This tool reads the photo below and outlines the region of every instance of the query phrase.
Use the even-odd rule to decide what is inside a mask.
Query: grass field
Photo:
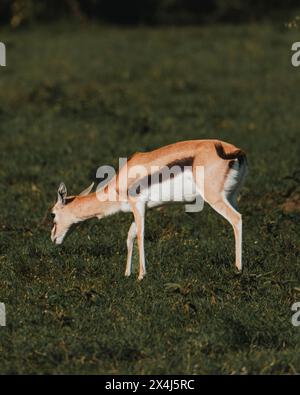
[[[293,327],[291,305],[300,299],[299,187],[300,183],[299,114],[300,70],[291,66],[291,44],[299,38],[297,33],[269,25],[216,26],[193,28],[124,29],[93,26],[82,28],[71,25],[58,24],[12,32],[2,29],[0,39],[7,45],[7,67],[0,68],[0,299],[7,306],[7,326],[0,328],[0,373],[197,374],[300,373],[300,327]],[[134,256],[134,275],[129,279],[124,277],[127,233],[132,215],[123,214],[81,225],[60,248],[50,243],[51,219],[43,220],[46,211],[54,201],[58,184],[63,180],[71,193],[77,193],[89,185],[101,164],[118,165],[118,158],[180,140],[214,137],[233,143],[247,151],[250,171],[239,203],[244,221],[244,272],[240,276],[234,269],[233,232],[228,223],[206,205],[204,212],[188,215],[180,205],[147,212],[145,241],[148,274],[140,284],[137,280],[137,250]]]

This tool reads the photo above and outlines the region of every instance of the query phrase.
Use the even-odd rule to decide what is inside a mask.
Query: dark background
[[[8,23],[15,27],[35,21],[50,21],[65,17],[74,17],[84,22],[90,20],[96,20],[109,23],[130,25],[143,24],[153,25],[164,24],[196,24],[220,22],[238,23],[252,21],[258,21],[267,19],[278,20],[289,16],[295,8],[299,7],[299,0],[288,0],[284,1],[278,0],[271,1],[265,0],[203,0],[199,1],[195,0],[72,0],[46,0],[42,1],[36,0],[0,0],[0,24]]]

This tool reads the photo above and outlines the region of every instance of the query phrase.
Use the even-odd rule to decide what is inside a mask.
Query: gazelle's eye
[[[54,221],[55,218],[55,214],[54,213],[50,213],[51,216]]]

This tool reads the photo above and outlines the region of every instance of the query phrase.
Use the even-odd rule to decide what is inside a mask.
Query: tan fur
[[[215,146],[217,143],[221,143],[224,148],[225,152],[233,152],[239,149],[233,145],[217,140],[192,140],[188,141],[184,141],[168,145],[149,152],[137,152],[131,157],[127,164],[127,169],[121,169],[114,180],[110,181],[118,183],[118,179],[123,177],[126,170],[129,171],[131,167],[141,165],[147,168],[148,174],[152,174],[150,167],[157,166],[161,167],[167,164],[186,157],[192,157],[196,159],[198,166],[203,166],[208,167],[216,162],[219,162],[221,167],[227,168],[227,164],[217,154]],[[139,179],[130,179],[128,183],[128,188]]]

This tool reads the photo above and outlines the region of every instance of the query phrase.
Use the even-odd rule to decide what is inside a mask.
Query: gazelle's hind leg
[[[237,195],[242,183],[244,177],[246,173],[245,169],[240,165],[238,161],[220,161],[217,165],[213,165],[206,167],[203,180],[202,178],[197,176],[197,160],[195,160],[194,167],[194,177],[198,191],[200,192],[206,202],[216,211],[226,219],[233,227],[235,239],[235,264],[238,270],[242,270],[242,216],[237,210]]]
[[[211,207],[226,219],[232,226],[234,231],[235,241],[235,265],[240,272],[242,269],[242,217],[240,213],[234,209],[226,198],[224,198],[214,203],[207,202],[211,205]]]

